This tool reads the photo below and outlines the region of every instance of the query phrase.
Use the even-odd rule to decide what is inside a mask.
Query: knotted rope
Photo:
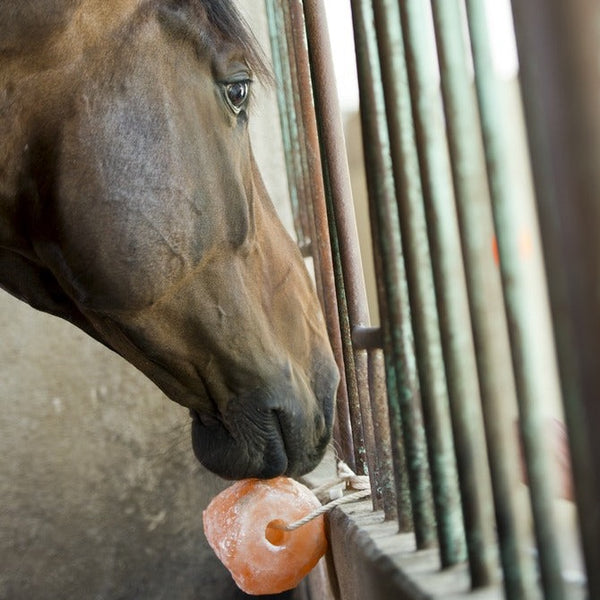
[[[339,461],[337,465],[337,477],[323,484],[312,490],[319,500],[326,503],[321,506],[297,521],[287,524],[271,524],[271,526],[284,531],[292,531],[297,529],[321,515],[326,513],[332,510],[339,505],[356,501],[370,496],[371,492],[369,480],[368,476],[364,476],[356,475],[345,462]],[[354,490],[353,493],[344,495],[344,490]]]

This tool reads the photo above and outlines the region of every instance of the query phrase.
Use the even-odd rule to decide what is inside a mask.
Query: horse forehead
[[[19,52],[39,49],[49,39],[67,32],[70,26],[74,24],[80,36],[89,37],[94,29],[98,31],[111,29],[111,24],[118,24],[140,4],[140,0],[37,0],[33,2],[23,2],[23,0],[3,0],[0,4],[0,50],[11,52]]]
[[[222,60],[225,54],[228,58],[234,53],[236,59],[243,59],[261,75],[268,74],[261,52],[232,0],[211,1],[207,0],[188,0],[184,3],[171,0],[37,0],[33,3],[20,0],[0,0],[0,51],[9,56],[13,55],[47,53],[46,45],[60,37],[62,43],[52,45],[51,55],[60,60],[59,55],[66,54],[72,57],[87,46],[102,40],[103,44],[121,28],[125,28],[120,34],[133,31],[143,20],[135,17],[153,15],[173,32],[196,46],[197,51],[212,58],[213,62]]]

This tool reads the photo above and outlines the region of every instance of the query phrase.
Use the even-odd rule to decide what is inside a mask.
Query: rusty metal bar
[[[330,44],[323,4],[321,0],[314,2],[310,0],[305,3],[305,18],[310,35],[308,44],[313,76],[315,106],[318,117],[319,132],[326,164],[327,178],[331,193],[331,218],[338,234],[340,256],[351,337],[354,328],[367,326],[369,322],[367,299],[358,239],[341,116],[339,108]],[[369,394],[369,376],[367,351],[353,347],[356,372],[356,383],[362,412],[370,476],[373,489],[381,487],[379,476],[387,477],[378,469],[375,435],[372,423],[372,413]],[[380,508],[379,497],[374,495],[375,507]]]
[[[368,352],[369,362],[369,386],[373,416],[378,463],[379,463],[378,492],[382,498],[382,506],[386,520],[393,520],[398,518],[397,507],[394,485],[393,472],[392,442],[391,440],[387,399],[387,392],[385,382],[385,367],[383,353],[380,349],[374,349]]]
[[[318,258],[322,279],[321,299],[326,320],[330,342],[335,355],[341,378],[337,396],[334,438],[338,452],[351,467],[355,470],[354,449],[350,419],[340,327],[332,260],[324,187],[320,165],[320,153],[316,131],[307,131],[305,145],[311,149],[307,156],[311,177],[311,195],[313,207],[315,234],[313,252]],[[285,73],[279,65],[282,61],[278,52],[281,35],[280,17],[281,11],[280,0],[266,0],[267,17],[271,34],[273,59],[278,88],[284,90],[280,102],[285,105],[282,110],[282,118],[289,119],[285,115],[289,105],[287,94],[293,94],[291,87],[283,89]],[[285,147],[286,154],[294,152],[291,139]],[[303,115],[306,126],[312,121],[307,115]],[[301,103],[303,110],[309,111],[306,100]],[[314,111],[311,119],[314,124]]]
[[[379,259],[376,263],[383,267],[382,278],[385,283],[384,300],[379,303],[382,310],[382,325],[389,381],[398,386],[390,386],[389,408],[393,434],[396,422],[401,420],[410,486],[415,534],[418,548],[429,547],[436,543],[435,524],[417,372],[415,360],[410,311],[399,221],[386,120],[383,89],[381,84],[378,51],[371,4],[365,0],[352,0],[352,9],[359,81],[362,123],[373,237]],[[394,397],[396,390],[400,395]]]
[[[339,105],[329,37],[323,0],[304,0],[305,16],[309,38],[308,42],[314,86],[314,99],[318,117],[319,131],[322,142],[333,199],[333,210],[336,221],[336,227],[340,234],[340,248],[344,270],[349,313],[353,328],[368,326],[369,322],[366,291],[359,247],[349,170],[347,162],[342,120]],[[297,0],[292,4],[301,6],[301,2]]]
[[[517,501],[514,492],[519,483],[520,463],[513,422],[509,411],[516,408],[516,395],[499,270],[494,259],[494,228],[476,98],[469,76],[462,18],[458,0],[431,0],[440,66],[441,80],[464,259],[466,264],[467,286],[472,319],[490,467],[505,590],[508,597],[514,599],[533,597],[537,587],[533,563],[527,549],[529,543],[524,508]]]
[[[319,175],[323,179],[330,235],[332,242],[333,264],[337,291],[339,318],[342,334],[342,343],[354,444],[354,458],[357,472],[374,474],[375,445],[371,414],[369,408],[367,370],[367,359],[365,351],[360,356],[355,354],[352,347],[352,317],[349,301],[353,291],[347,288],[346,266],[342,249],[344,245],[343,234],[335,219],[333,205],[337,182],[332,180],[327,148],[323,145],[324,151],[320,150],[321,171]],[[312,75],[310,63],[316,59],[308,53],[316,51],[319,61],[326,60],[324,52],[327,47],[319,46],[317,51],[312,50],[322,34],[311,29],[309,21],[305,22],[302,3],[298,0],[291,0],[288,4],[290,11],[293,37],[298,59],[302,58],[299,67],[299,92],[305,112],[305,126],[310,129],[312,135],[320,142],[319,133],[316,119],[321,120],[320,104],[312,102],[318,95],[317,86],[312,88],[311,80]],[[343,160],[345,156],[345,147],[343,142],[335,148],[337,155],[335,160]],[[366,468],[368,460],[372,461],[371,469]],[[311,42],[307,48],[307,35],[310,35]],[[336,101],[338,96],[332,83]],[[372,449],[370,456],[366,449]],[[313,98],[309,93],[313,90]]]
[[[375,0],[373,4],[387,114],[387,119],[404,251],[418,371],[426,432],[441,562],[444,568],[465,560],[465,544],[451,425],[448,393],[443,359],[440,333],[419,168],[412,115],[412,109],[403,44],[399,7],[396,0]]]
[[[508,320],[522,436],[526,461],[541,576],[545,599],[562,600],[565,596],[553,503],[553,485],[549,462],[550,454],[544,428],[541,400],[558,404],[560,396],[547,295],[544,283],[544,271],[532,197],[523,181],[517,181],[511,158],[516,141],[509,136],[511,122],[517,122],[515,116],[508,113],[502,99],[505,92],[497,78],[492,58],[484,4],[477,0],[467,0],[466,4],[487,165],[496,228],[505,302]]]
[[[355,358],[353,354],[350,323],[347,304],[340,253],[339,238],[332,211],[331,200],[331,188],[327,184],[326,191],[328,218],[332,243],[332,250],[335,279],[338,300],[340,304],[338,316],[342,333],[342,342],[346,367],[346,376],[350,408],[350,414],[354,441],[356,472],[362,474],[369,473],[370,477],[374,476],[375,471],[374,466],[375,456],[367,451],[374,449],[372,422],[369,414],[365,414],[364,398],[359,391]],[[324,165],[325,183],[328,183],[325,163]],[[366,415],[367,421],[363,420]]]
[[[597,430],[600,417],[598,357],[600,353],[600,312],[598,300],[600,265],[600,123],[600,80],[598,76],[600,4],[592,0],[512,0],[524,102],[542,238],[557,345],[559,368],[572,456],[576,499],[581,523],[580,527],[588,580],[588,598],[600,598],[600,437]]]
[[[416,138],[427,217],[448,387],[467,544],[471,583],[474,588],[484,586],[496,580],[496,560],[492,497],[483,427],[475,353],[471,330],[468,300],[451,172],[438,80],[439,74],[433,51],[431,22],[423,0],[407,0],[400,3],[409,81],[412,96]]]

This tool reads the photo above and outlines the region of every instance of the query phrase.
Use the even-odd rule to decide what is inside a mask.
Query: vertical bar
[[[376,37],[374,28],[372,8],[368,0],[352,0],[352,7],[360,93],[361,113],[367,172],[367,182],[370,195],[371,220],[375,222],[373,239],[377,241],[384,276],[386,297],[379,305],[382,310],[382,321],[388,370],[394,370],[393,377],[400,393],[397,398],[390,394],[390,420],[401,419],[405,445],[406,461],[409,477],[415,535],[418,548],[431,547],[435,542],[435,523],[419,392],[401,237],[390,154]]]
[[[392,342],[392,330],[389,326],[389,312],[387,308],[388,292],[395,293],[397,286],[392,289],[388,290],[384,275],[384,263],[381,245],[378,241],[382,239],[378,221],[375,211],[375,203],[369,199],[369,223],[373,241],[373,252],[374,268],[376,276],[378,304],[381,325],[380,329],[382,353],[382,364],[386,385],[386,397],[388,404],[386,410],[388,417],[391,442],[391,454],[393,469],[393,478],[396,496],[396,508],[399,531],[404,532],[414,531],[411,491],[404,438],[402,417],[400,409],[400,385],[396,371],[397,364],[394,359],[394,350]]]
[[[510,161],[511,143],[508,136],[510,120],[501,101],[503,91],[497,78],[493,65],[484,5],[478,0],[467,0],[467,11],[488,170],[498,242],[504,295],[508,319],[517,394],[542,583],[547,600],[561,600],[565,598],[552,497],[553,488],[548,461],[549,451],[544,434],[541,400],[556,402],[560,396],[552,336],[545,333],[552,331],[545,287],[543,281],[544,273],[536,223],[532,208],[533,200],[515,180]]]
[[[506,594],[510,599],[529,598],[535,594],[536,585],[533,564],[527,553],[526,517],[514,494],[519,482],[519,458],[509,409],[517,405],[499,272],[493,256],[494,230],[476,100],[467,68],[467,55],[458,0],[431,0],[440,65],[442,86],[463,250],[466,265],[468,294],[473,324],[478,369],[497,523]]]
[[[433,49],[431,27],[422,0],[407,0],[400,3],[409,81],[413,103],[415,128],[431,248],[451,412],[472,587],[477,588],[490,584],[495,580],[496,562],[491,485],[489,478],[486,446],[484,440],[479,388],[460,238],[438,81],[438,71]]]
[[[354,449],[349,412],[349,403],[345,378],[344,362],[335,285],[324,188],[320,167],[320,154],[316,132],[308,133],[304,144],[311,150],[307,157],[310,167],[311,196],[313,200],[313,208],[315,227],[315,236],[313,242],[313,253],[317,256],[322,276],[322,300],[329,336],[340,374],[340,384],[338,388],[334,437],[347,464],[355,470]],[[282,56],[276,56],[282,34],[278,18],[281,13],[280,0],[266,0],[267,15],[272,39],[272,48],[274,65],[278,86],[284,85],[281,78],[286,76],[280,65]],[[288,94],[294,94],[290,86],[281,97],[281,102],[285,105],[282,109],[282,114],[289,109]],[[309,110],[304,100],[301,104],[303,112]],[[286,154],[293,152],[291,143],[286,148]],[[304,122],[308,125],[311,120],[303,114]],[[302,85],[304,94],[308,91]],[[311,121],[314,123],[314,113]]]
[[[371,459],[370,477],[375,475],[375,446],[369,402],[366,352],[355,353],[351,341],[353,322],[359,318],[366,320],[365,309],[357,316],[357,311],[361,310],[359,293],[366,297],[360,260],[348,252],[348,246],[357,247],[351,243],[352,231],[340,225],[339,213],[347,214],[352,211],[352,198],[349,186],[348,166],[345,162],[345,148],[343,136],[339,135],[331,140],[322,134],[325,127],[321,117],[318,121],[322,131],[318,131],[315,117],[327,114],[329,118],[329,133],[336,113],[341,124],[335,85],[332,81],[328,81],[331,97],[318,101],[325,92],[321,90],[322,82],[313,68],[315,85],[311,86],[310,60],[323,70],[324,65],[331,62],[330,50],[325,21],[316,21],[317,27],[308,19],[306,24],[310,31],[310,43],[308,47],[302,3],[298,0],[290,0],[287,4],[290,11],[293,38],[298,64],[299,85],[297,89],[305,107],[305,127],[309,128],[314,139],[326,138],[320,160],[324,182],[329,226],[333,252],[333,263],[336,281],[339,315],[353,431],[356,471],[362,473],[367,472],[366,464]],[[353,212],[348,219],[355,229]],[[312,88],[315,100],[314,105],[310,94]],[[337,206],[343,202],[347,203],[345,208]],[[308,13],[312,16],[316,12],[311,9]],[[362,303],[366,308],[366,298]]]
[[[306,197],[300,151],[298,127],[295,110],[289,99],[294,97],[292,86],[293,79],[290,70],[289,53],[286,36],[282,34],[284,23],[282,11],[277,9],[273,0],[266,0],[266,5],[269,33],[272,52],[272,59],[277,85],[276,90],[282,133],[289,191],[296,235],[300,247],[305,248],[309,243],[308,228],[304,217],[302,206]]]
[[[374,458],[367,453],[366,435],[370,440],[373,434],[371,420],[364,421],[365,412],[357,381],[356,364],[354,360],[352,346],[352,333],[349,319],[346,292],[344,282],[338,231],[336,227],[331,202],[331,191],[325,161],[322,165],[324,178],[327,220],[330,229],[331,247],[336,291],[338,302],[338,317],[342,338],[342,347],[346,372],[345,379],[350,410],[350,417],[354,449],[354,471],[361,475],[368,472],[372,477],[373,469],[369,470],[367,465],[369,460]]]
[[[600,264],[600,112],[600,81],[598,77],[600,4],[594,0],[512,0],[526,116],[545,260],[547,268],[552,313],[557,341],[559,368],[572,456],[575,488],[588,581],[588,598],[600,598],[600,439],[598,432],[600,417],[598,357],[600,353],[600,313],[598,299]]]
[[[306,257],[312,252],[310,246],[314,231],[314,226],[311,226],[312,216],[310,193],[310,175],[308,167],[307,148],[301,142],[306,136],[302,118],[301,99],[298,93],[298,59],[293,37],[290,13],[288,3],[282,2],[278,13],[281,19],[281,28],[283,43],[287,48],[287,60],[292,96],[287,100],[293,102],[293,109],[289,111],[293,118],[292,120],[295,144],[293,150],[294,160],[299,170],[297,177],[299,182],[298,215],[301,227],[304,233],[304,242],[302,248]]]
[[[375,439],[380,472],[378,483],[381,495],[384,514],[386,520],[398,519],[397,506],[394,487],[393,470],[392,443],[390,433],[387,400],[387,393],[385,385],[385,367],[382,350],[372,348],[369,352],[369,386],[374,423],[374,427],[377,434]]]
[[[341,116],[339,105],[326,17],[322,0],[306,0],[305,5],[305,17],[307,29],[310,33],[308,37],[308,48],[312,71],[315,107],[330,193],[331,213],[338,235],[343,282],[347,304],[350,333],[357,327],[366,327],[369,323],[366,292],[359,246]],[[373,489],[377,489],[375,443],[372,425],[368,376],[368,359],[366,350],[353,348],[350,342],[349,347],[353,352],[357,391],[362,412],[365,436],[368,450],[366,459],[373,461],[368,465]],[[302,4],[296,0],[290,5],[295,6],[300,19]]]
[[[465,546],[450,417],[448,394],[443,360],[440,334],[422,191],[411,110],[411,102],[405,60],[399,10],[396,0],[376,0],[373,4],[384,88],[393,167],[406,265],[409,296],[414,331],[417,363],[426,432],[441,560],[443,568],[465,560]]]

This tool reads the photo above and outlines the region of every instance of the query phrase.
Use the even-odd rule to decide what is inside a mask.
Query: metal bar
[[[311,149],[309,156],[311,177],[311,193],[316,233],[312,251],[317,255],[322,275],[322,301],[329,337],[340,373],[340,384],[338,390],[336,406],[336,420],[334,426],[334,439],[338,447],[337,450],[351,468],[355,469],[354,452],[350,421],[348,400],[340,328],[333,268],[323,181],[321,175],[319,146],[315,131],[308,131],[306,143]],[[274,67],[282,59],[276,55],[278,40],[280,36],[277,15],[281,8],[278,4],[279,0],[266,0],[267,15],[270,29],[274,38],[272,45]],[[287,94],[293,92],[287,88],[281,99],[286,106],[282,109],[287,111],[288,102]],[[309,109],[303,101],[303,118],[307,126],[311,121],[304,113]],[[282,74],[275,68],[278,86],[284,85],[281,80]],[[291,144],[286,146],[286,153],[292,152]],[[312,122],[314,123],[314,112]]]
[[[345,287],[344,283],[338,232],[335,222],[331,200],[332,193],[327,174],[326,161],[322,164],[326,189],[327,215],[332,243],[332,251],[335,282],[337,292],[339,312],[338,316],[342,334],[342,346],[344,353],[344,362],[346,366],[346,384],[348,388],[348,393],[354,448],[355,472],[362,474],[369,472],[373,476],[373,469],[367,468],[368,458],[375,459],[372,455],[368,457],[366,436],[371,440],[372,429],[368,421],[367,431],[365,436],[365,423],[363,419],[364,410],[361,401],[356,374],[356,366],[352,350],[351,329],[350,325]]]
[[[305,3],[307,25],[311,32],[309,46],[312,68],[316,109],[320,117],[318,122],[326,161],[328,177],[331,187],[331,202],[335,224],[339,235],[342,269],[347,300],[349,323],[352,330],[369,325],[368,306],[354,210],[341,116],[339,108],[331,50],[323,2],[309,0]],[[374,490],[381,486],[376,468],[376,450],[372,422],[369,389],[368,360],[366,351],[354,347],[358,392],[363,413],[363,419],[367,448],[373,455],[372,459],[367,453],[367,460],[372,460],[370,473]],[[381,473],[381,477],[388,478],[389,474]]]
[[[600,598],[600,440],[598,433],[600,374],[598,359],[600,352],[600,313],[598,302],[600,263],[600,117],[600,82],[598,75],[600,5],[593,0],[512,0],[526,116],[542,238],[557,345],[559,368],[572,456],[575,491],[588,580],[588,598]]]
[[[442,88],[463,249],[467,275],[467,288],[470,304],[487,442],[506,595],[512,599],[531,598],[537,589],[533,563],[527,552],[528,541],[524,509],[516,500],[514,492],[518,485],[520,464],[513,423],[508,410],[516,406],[516,395],[499,272],[493,255],[494,229],[476,99],[469,75],[460,6],[457,0],[431,0],[440,65]]]
[[[306,247],[309,242],[306,238],[306,227],[301,216],[301,204],[305,194],[302,188],[303,183],[302,168],[300,162],[299,139],[295,114],[289,99],[294,97],[292,89],[292,79],[290,71],[289,54],[286,36],[281,34],[284,21],[281,9],[277,7],[275,0],[265,0],[274,74],[277,82],[276,91],[281,125],[288,184],[296,237],[300,247]]]
[[[314,100],[319,119],[319,130],[324,150],[324,157],[327,163],[328,177],[332,187],[333,207],[337,228],[340,234],[340,244],[348,301],[348,308],[353,328],[369,325],[367,298],[361,259],[358,242],[358,236],[342,122],[338,99],[331,49],[323,0],[305,0],[305,17],[309,38],[308,42],[314,86]],[[300,0],[293,0],[293,4],[301,6]]]
[[[516,180],[514,171],[511,167],[511,155],[514,151],[514,141],[509,138],[511,117],[502,102],[503,92],[494,69],[484,6],[479,0],[467,0],[466,4],[487,164],[498,243],[505,304],[507,312],[520,418],[542,583],[547,600],[562,600],[565,596],[553,503],[553,488],[548,458],[550,454],[544,431],[544,424],[540,399],[558,404],[560,396],[547,294],[544,282],[544,272],[532,196],[526,193],[526,186]]]
[[[412,108],[405,59],[399,9],[397,0],[375,0],[373,4],[386,106],[394,175],[406,266],[408,288],[415,342],[416,355],[426,433],[441,561],[443,567],[454,565],[466,558],[465,545],[450,416],[449,401],[443,360],[441,341],[420,176],[412,115]]]
[[[353,354],[351,327],[351,318],[348,305],[348,291],[344,277],[344,263],[341,248],[342,240],[332,207],[335,181],[331,179],[328,154],[324,153],[317,147],[320,166],[312,165],[319,170],[319,175],[312,173],[313,177],[320,177],[323,181],[330,239],[332,243],[333,265],[337,296],[339,319],[342,336],[342,348],[343,352],[353,437],[355,470],[360,473],[365,473],[368,459],[375,461],[375,456],[368,457],[367,447],[374,449],[372,422],[370,412],[366,408],[368,404],[368,384],[366,370],[366,354],[361,359]],[[312,89],[315,94],[317,89],[312,87],[309,50],[317,43],[314,38],[318,40],[321,33],[310,30],[311,43],[308,48],[302,2],[298,0],[292,0],[287,3],[290,13],[293,39],[298,63],[299,86],[297,91],[301,98],[304,112],[304,123],[312,138],[319,144],[319,134],[316,119],[321,120],[320,107],[313,102]],[[345,157],[345,148],[343,144],[333,150]],[[319,46],[319,58],[324,61],[324,49]]]
[[[469,308],[450,164],[438,83],[438,71],[433,51],[431,25],[422,0],[407,0],[400,3],[404,41],[413,106],[416,137],[427,217],[448,387],[465,527],[471,582],[474,588],[484,586],[496,580],[496,560],[491,486],[489,477],[474,346],[471,331]]]
[[[414,531],[412,502],[403,432],[402,416],[400,410],[400,394],[391,336],[392,332],[390,326],[380,327],[381,346],[383,350],[383,364],[378,367],[383,368],[386,385],[387,413],[389,421],[394,486],[396,499],[396,509],[399,532],[407,532]],[[384,263],[380,243],[373,244],[373,257],[377,283],[378,305],[380,317],[385,325],[389,321],[388,317],[386,285],[384,279]],[[369,223],[373,240],[382,240],[378,220],[374,214],[375,210],[375,203],[369,201]]]
[[[384,273],[386,299],[384,305],[388,312],[382,312],[382,322],[388,366],[394,369],[395,381],[398,385],[399,397],[390,396],[390,414],[393,421],[400,414],[404,436],[406,460],[409,476],[415,533],[418,548],[430,547],[436,542],[433,506],[416,366],[401,237],[390,154],[390,147],[387,130],[383,91],[380,78],[380,67],[377,51],[377,41],[373,23],[372,6],[365,0],[352,0],[352,6],[359,84],[368,187],[370,194],[371,219],[377,221],[373,239],[377,242]]]
[[[378,479],[378,487],[377,492],[382,496],[382,506],[386,520],[393,520],[398,518],[396,498],[394,489],[392,447],[387,400],[387,392],[385,382],[385,368],[383,353],[380,349],[375,349],[368,352],[369,362],[369,388],[371,396],[371,404],[375,430],[377,434],[375,438],[380,473]]]
[[[312,204],[310,196],[310,172],[308,166],[308,147],[301,142],[306,138],[302,116],[301,98],[298,91],[299,79],[298,72],[299,64],[296,47],[293,41],[292,21],[290,13],[289,4],[281,1],[278,13],[282,21],[281,28],[283,43],[287,48],[287,55],[288,71],[290,79],[288,83],[291,87],[292,96],[288,98],[288,103],[293,101],[293,109],[288,111],[292,118],[292,130],[294,143],[293,152],[297,173],[299,193],[297,210],[299,223],[303,233],[304,246],[307,251],[305,255],[310,255],[312,238],[314,237],[314,229],[312,211]],[[316,278],[320,279],[321,274],[315,272]],[[315,271],[320,271],[317,264]]]

